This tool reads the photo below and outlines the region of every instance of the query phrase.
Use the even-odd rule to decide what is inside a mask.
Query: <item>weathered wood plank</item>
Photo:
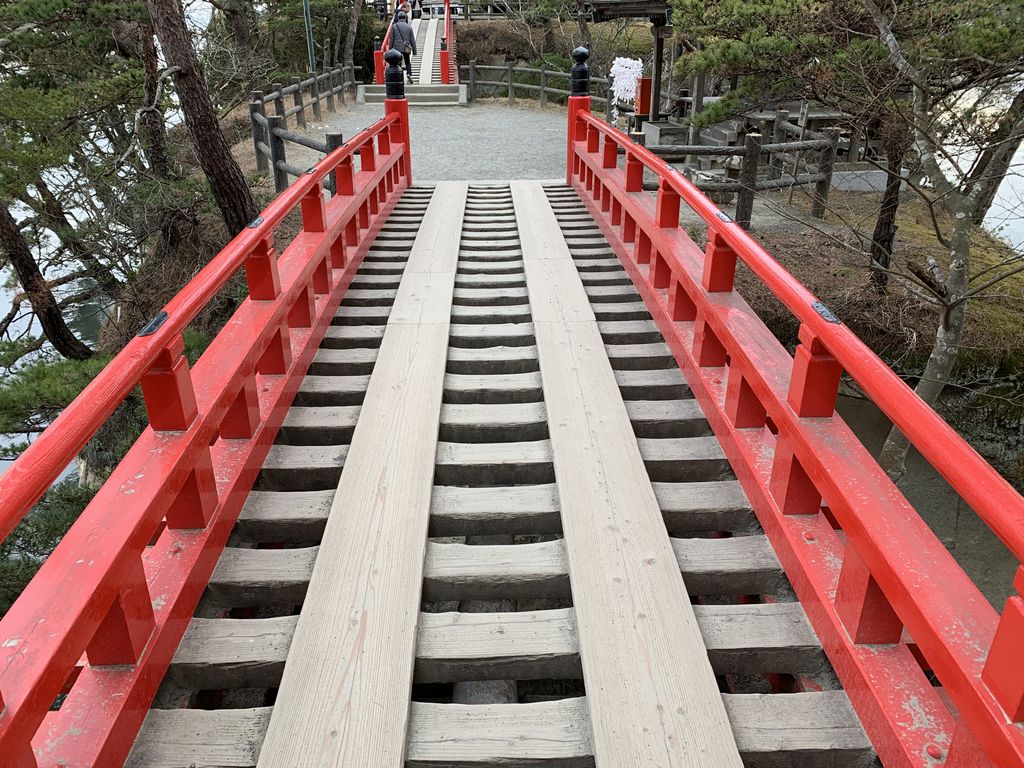
[[[482,706],[412,703],[406,766],[477,768],[505,768],[509,766],[594,768],[586,698],[576,698],[530,704]],[[875,755],[844,691],[776,695],[722,694],[725,704],[745,766],[752,768],[868,768],[877,765]],[[270,715],[270,707],[202,711],[189,709],[150,710],[125,768],[253,768]]]
[[[531,534],[561,533],[561,519],[559,513],[557,491],[554,484],[483,487],[435,486],[431,502],[430,536],[458,536],[508,533]]]
[[[258,765],[267,767],[310,765],[398,766],[404,757],[416,632],[444,375],[444,363],[459,236],[467,186],[459,181],[438,183],[407,264],[356,428],[295,634]]]
[[[677,568],[655,495],[593,313],[587,318],[581,306],[597,293],[614,290],[616,297],[633,288],[584,288],[539,182],[514,182],[512,186],[530,292],[548,296],[552,306],[534,321],[557,478],[567,558],[579,631],[579,641],[597,762],[602,765],[718,766],[739,768],[742,763],[684,583]],[[570,265],[573,270],[544,270],[546,279],[560,279],[555,287],[538,285],[531,265],[544,260]]]

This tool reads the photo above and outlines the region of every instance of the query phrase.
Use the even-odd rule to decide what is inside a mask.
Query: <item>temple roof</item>
[[[654,23],[666,21],[671,4],[666,0],[587,0],[586,5],[591,11],[595,22],[599,22],[622,18],[648,18]]]

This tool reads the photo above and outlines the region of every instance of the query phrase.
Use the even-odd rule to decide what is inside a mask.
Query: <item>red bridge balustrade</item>
[[[884,765],[891,766],[1024,766],[1024,568],[1017,569],[1014,594],[1000,617],[834,409],[842,373],[851,377],[1019,559],[1024,558],[1024,499],[823,304],[681,174],[621,132],[591,114],[584,49],[576,49],[569,111],[567,179],[577,190],[638,288],[709,420]],[[800,320],[799,344],[792,358],[734,287],[737,258]],[[680,202],[685,202],[708,225],[708,244],[703,252],[679,225]],[[655,174],[659,184],[656,198],[642,191],[644,172]],[[941,681],[941,690],[930,683],[929,672]]]
[[[411,180],[407,102],[403,98],[386,100],[385,116],[308,170],[222,251],[111,362],[0,479],[0,536],[7,536],[131,391],[140,384],[150,424],[0,623],[0,762],[8,766],[114,766],[124,761],[255,478],[317,348],[366,251]],[[183,353],[182,331],[243,266],[249,294],[191,371]],[[295,209],[301,210],[302,229],[278,256],[274,243],[274,230]],[[326,202],[322,188],[327,179],[336,192]],[[60,694],[67,694],[58,711],[52,707]]]
[[[458,66],[452,66],[452,55],[457,52],[456,32],[451,10],[451,0],[444,0],[444,36],[442,40],[440,54],[441,84],[458,84]]]

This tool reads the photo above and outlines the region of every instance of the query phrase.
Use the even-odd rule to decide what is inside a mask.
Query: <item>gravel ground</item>
[[[555,107],[543,109],[529,103],[510,107],[500,102],[479,101],[468,107],[409,107],[413,153],[413,172],[415,181],[464,180],[556,179],[564,177],[566,116],[564,109]],[[356,104],[349,102],[342,110],[321,123],[313,123],[309,117],[306,134],[320,138],[329,131],[339,131],[347,138],[383,116],[383,104]],[[315,162],[323,155],[289,143],[286,150],[288,162],[304,169]]]

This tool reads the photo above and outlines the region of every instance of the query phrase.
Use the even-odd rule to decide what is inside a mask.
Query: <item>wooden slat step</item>
[[[448,543],[431,543],[428,547],[423,599],[431,601],[542,597],[569,597],[564,541],[559,540],[513,545],[467,545]],[[783,571],[765,536],[745,536],[721,539],[672,539],[672,547],[690,595],[745,595],[774,594],[785,582]]]
[[[617,370],[648,370],[669,368],[679,370],[676,361],[664,341],[655,343],[639,344],[634,343],[621,345],[605,344],[606,352],[613,368]]]
[[[554,484],[484,487],[434,486],[431,502],[430,536],[450,536],[518,533],[523,534],[562,533],[557,490]]]
[[[493,323],[497,324],[508,323],[520,324],[529,322],[531,318],[530,308],[528,304],[519,305],[482,307],[456,305],[452,307],[452,324],[458,324],[462,323],[483,324]]]
[[[689,593],[693,595],[727,594],[732,595],[768,595],[776,593],[786,585],[785,573],[765,535],[750,535],[725,538],[671,538],[672,547]]]
[[[584,286],[587,295],[592,303],[620,303],[632,300],[637,294],[635,289],[632,284],[620,286]]]
[[[314,446],[272,445],[254,485],[257,490],[278,491],[300,491],[323,490],[336,486],[349,450],[347,445]]]
[[[689,388],[678,369],[634,370],[618,370],[614,371],[615,378],[624,400],[648,400],[685,399],[691,396]]]
[[[581,282],[586,286],[632,285],[630,278],[624,271],[580,271]]]
[[[450,346],[462,347],[523,346],[534,344],[534,331],[533,324],[529,322],[517,323],[461,323],[455,322],[450,325]]]
[[[458,274],[456,280],[456,286],[470,288],[505,288],[520,287],[525,285],[525,278],[523,274],[508,273],[506,274],[483,274]]]
[[[472,768],[543,767],[594,768],[588,712],[585,697],[529,704],[469,705],[412,702],[406,768],[468,767]],[[722,694],[746,768],[868,768],[876,763],[874,752],[845,693],[840,691],[774,695],[752,694]],[[254,768],[273,708],[264,707],[248,709],[200,710],[190,709],[150,710],[125,768]]]
[[[294,403],[301,406],[329,406],[360,405],[363,401],[369,380],[369,375],[349,376],[323,376],[307,375],[300,384]]]
[[[618,321],[651,320],[649,311],[644,303],[634,298],[616,302],[598,303],[591,307],[598,321]]]
[[[676,482],[727,479],[731,474],[731,468],[716,437],[688,437],[686,438],[638,438],[638,445],[651,480],[659,482]]]
[[[360,270],[354,277],[350,287],[356,289],[385,289],[395,287],[401,282],[401,273],[393,274],[377,274]]]
[[[332,326],[343,326],[384,325],[390,313],[391,306],[367,307],[343,305],[339,307],[332,320]]]
[[[507,247],[499,248],[495,247],[488,250],[470,250],[460,251],[459,258],[460,265],[473,265],[479,263],[495,263],[520,261],[522,258],[522,252],[520,248]]]
[[[599,321],[598,326],[603,339],[606,344],[622,344],[651,343],[664,340],[654,320],[633,320],[631,321]]]
[[[513,305],[529,303],[526,288],[488,289],[462,288],[454,288],[453,297],[453,304],[468,306]]]
[[[333,348],[337,349],[357,347],[379,347],[385,330],[385,325],[370,325],[336,326],[332,325],[328,327],[324,338],[321,344],[321,348]]]
[[[692,399],[679,399],[675,400],[637,400],[625,401],[626,409],[636,435],[642,438],[661,438],[701,436],[711,434],[710,427],[697,401]]]
[[[272,711],[270,706],[248,709],[197,710],[193,709],[151,709],[147,715],[132,751],[125,763],[125,768],[254,768],[268,727]]]
[[[532,441],[487,443],[438,442],[435,472],[435,483],[442,485],[469,485],[482,486],[549,483],[554,481],[551,442],[545,439]]]
[[[322,348],[317,350],[309,369],[309,375],[330,376],[340,376],[369,375],[372,371],[377,355],[377,348],[356,348],[344,349]]]
[[[207,587],[207,593],[214,604],[229,607],[300,606],[304,600],[319,547],[310,547],[291,549],[253,549],[229,547],[223,551]]]
[[[672,535],[684,533],[724,531],[747,533],[758,530],[758,523],[747,499],[738,482],[734,480],[722,481],[673,483],[656,482],[652,484],[668,531]]]
[[[523,264],[521,260],[508,260],[504,261],[485,262],[479,261],[465,262],[459,265],[457,275],[464,275],[516,274],[522,272],[523,268]]]
[[[529,704],[477,705],[442,704],[411,702],[405,768],[493,768],[511,766],[519,768],[594,768],[593,749],[586,699],[576,698]]]
[[[288,411],[276,440],[278,444],[330,446],[348,444],[351,440],[361,407],[357,406],[327,406],[323,407],[293,407]]]
[[[236,522],[234,532],[243,542],[294,544],[318,541],[322,535],[335,496],[335,488],[319,491],[290,491],[282,492],[254,491],[249,494]]]
[[[379,290],[351,290],[347,291],[342,303],[343,306],[389,306],[393,303],[398,289],[381,289]]]
[[[539,372],[487,375],[471,375],[450,373],[446,375],[444,385],[444,403],[503,403],[534,402],[542,399],[542,385]]]
[[[581,258],[573,260],[580,273],[597,272],[610,272],[623,271],[622,264],[613,256],[609,257]]]
[[[288,652],[298,620],[298,615],[257,619],[193,618],[175,652],[169,668],[170,679],[183,688],[191,690],[224,689],[248,687],[259,688],[277,687],[280,682]]]
[[[525,373],[539,370],[536,346],[498,346],[463,348],[451,346],[448,351],[446,371],[450,373],[461,374],[508,374]]]
[[[546,412],[542,402],[530,403],[492,404],[443,404],[441,411],[440,439],[449,442],[488,442],[541,440],[547,438]]]

